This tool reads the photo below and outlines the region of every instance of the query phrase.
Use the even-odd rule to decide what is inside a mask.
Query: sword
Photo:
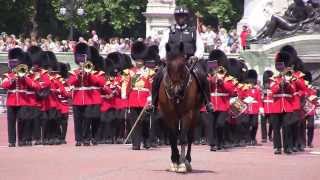
[[[136,120],[129,133],[127,137],[124,141],[123,144],[126,144],[128,140],[131,136],[134,131],[135,128],[142,118],[142,117],[145,113],[148,108],[148,103],[147,106],[146,104]]]

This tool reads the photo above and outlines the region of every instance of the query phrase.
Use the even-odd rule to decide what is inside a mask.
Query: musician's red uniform
[[[82,76],[79,69],[72,71],[68,81],[68,85],[73,86],[74,86],[72,94],[72,104],[75,105],[79,106],[92,105],[101,104],[101,87],[103,87],[105,83],[105,81],[104,72],[100,71],[94,71],[93,73],[89,74],[85,74],[85,72]]]
[[[271,88],[272,94],[273,92],[274,104],[274,113],[276,113],[293,112],[294,110],[293,106],[294,100],[293,95],[296,91],[296,88],[295,83],[287,83],[285,88],[283,90],[280,86],[281,83],[284,77],[278,76],[272,78]]]
[[[296,88],[296,91],[293,96],[293,109],[294,111],[299,110],[301,110],[301,98],[304,94],[304,93],[308,91],[308,88],[306,83],[303,77],[304,77],[304,74],[302,72],[298,71],[297,71],[293,73],[293,80],[295,84]]]
[[[55,80],[59,81],[58,85],[59,85],[56,96],[57,96],[57,108],[61,114],[68,114],[69,110],[69,107],[68,98],[71,97],[70,93],[67,91],[68,87],[66,82],[61,76],[57,76],[57,79]]]
[[[238,95],[241,100],[247,104],[247,108],[245,114],[255,115],[260,113],[259,112],[260,108],[264,108],[263,107],[261,96],[261,88],[257,85],[251,86],[253,85],[245,84],[242,88],[238,90]],[[251,100],[250,102],[246,102],[247,98],[248,99],[251,98]]]
[[[116,80],[112,77],[109,77],[107,80],[105,85],[102,91],[102,103],[100,108],[101,112],[107,112],[109,109],[114,108],[115,108],[115,97],[119,96],[121,91],[119,87],[116,85],[115,84],[117,83],[113,82]]]
[[[37,100],[35,92],[36,91],[41,89],[41,87],[38,81],[36,80],[40,77],[32,77],[32,75],[27,75],[26,77],[22,78],[17,78],[15,74],[16,73],[11,72],[9,73],[4,74],[4,78],[1,87],[8,90],[7,93],[7,106],[23,106],[40,107],[40,105]]]
[[[210,84],[211,98],[211,103],[213,104],[214,110],[215,111],[220,111],[225,112],[229,111],[230,105],[230,97],[234,92],[236,88],[237,84],[237,81],[231,76],[227,76],[222,79],[220,84],[215,76],[210,76],[209,75],[208,80]]]
[[[271,90],[272,89],[264,89],[263,92],[263,104],[264,114],[271,114],[276,112],[276,108],[274,104],[273,94]]]
[[[141,108],[145,107],[147,103],[147,98],[151,95],[152,79],[153,75],[154,77],[154,71],[146,67],[139,68],[135,67],[126,72],[128,73],[128,77],[126,81],[128,85],[127,84],[128,103],[130,108]]]

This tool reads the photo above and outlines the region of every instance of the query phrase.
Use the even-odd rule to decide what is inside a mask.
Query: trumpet
[[[217,74],[225,76],[223,75],[226,75],[227,71],[223,66],[219,66],[216,71]]]
[[[14,69],[14,71],[18,77],[22,78],[23,77],[28,73],[28,66],[24,64],[21,64],[17,65]]]
[[[90,61],[86,61],[83,65],[83,71],[87,73],[91,73],[94,69],[94,66],[92,62]]]

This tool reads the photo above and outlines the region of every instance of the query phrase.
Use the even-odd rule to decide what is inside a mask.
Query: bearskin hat
[[[152,45],[148,47],[147,55],[145,64],[147,64],[145,65],[151,68],[155,68],[158,65],[160,64],[159,47],[156,45]]]
[[[241,66],[239,60],[234,58],[229,58],[228,61],[229,59],[230,66],[229,70],[229,74],[234,77],[238,77],[236,78],[240,77],[241,73]]]
[[[20,48],[14,48],[10,50],[9,49],[8,56],[9,61],[13,59],[17,59],[18,60],[18,64],[26,64],[30,69],[32,65],[32,62],[29,55],[26,53]]]
[[[38,46],[32,46],[28,48],[27,51],[31,59],[33,67],[35,65],[40,66],[41,64],[41,58],[39,58],[40,54],[42,51],[42,49]]]
[[[50,67],[53,71],[57,71],[59,70],[59,66],[58,61],[55,54],[51,51],[46,51],[47,57],[48,55],[49,62],[48,62]]]
[[[311,85],[312,81],[312,75],[310,71],[306,71],[308,72],[305,72],[304,80],[308,81]]]
[[[92,62],[95,68],[95,70],[102,70],[104,65],[103,64],[103,59],[100,55],[98,50],[96,48],[85,43],[78,43],[75,48],[75,61],[78,65],[80,61],[87,61],[85,60]],[[83,57],[84,54],[87,57]],[[85,58],[87,59],[82,59]]]
[[[69,73],[67,72],[69,72],[71,68],[70,69],[70,64],[68,63],[64,63],[60,62],[58,63],[59,69],[59,73],[64,79],[68,78]]]
[[[283,63],[285,67],[289,67],[293,65],[292,64],[293,59],[291,54],[290,56],[290,54],[286,52],[281,52],[280,50],[279,54],[278,52],[275,59],[275,63],[278,63],[282,62]]]
[[[148,49],[145,43],[141,41],[137,41],[133,43],[131,49],[131,56],[133,60],[145,60],[146,56],[147,58]]]
[[[266,70],[263,74],[263,84],[269,83],[268,82],[268,80],[273,76],[273,72],[270,70]]]
[[[105,60],[105,63],[108,63],[106,64],[105,65],[105,71],[107,67],[108,71],[105,72],[109,72],[113,70],[114,70],[118,72],[123,70],[126,69],[131,68],[133,66],[131,60],[130,56],[127,56],[129,55],[118,52],[114,52],[109,54]]]
[[[230,69],[230,63],[225,53],[222,51],[218,49],[214,49],[216,50],[211,51],[209,55],[209,60],[212,61],[216,60],[217,61],[219,66],[223,66],[228,72]]]
[[[258,75],[256,71],[257,70],[251,69],[249,71],[248,69],[247,76],[248,79],[253,79],[257,80],[258,79]]]
[[[280,52],[286,52],[290,54],[291,56],[296,57],[298,56],[298,54],[296,50],[293,46],[289,45],[287,45],[283,46],[280,50]]]

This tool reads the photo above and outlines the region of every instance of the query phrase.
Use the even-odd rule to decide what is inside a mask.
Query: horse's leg
[[[185,165],[186,159],[186,154],[185,150],[187,142],[187,134],[188,130],[187,129],[183,127],[183,126],[182,124],[182,129],[180,131],[180,138],[181,148],[180,159],[180,163],[178,167],[178,172],[182,173],[186,173],[187,172],[186,163]]]
[[[193,139],[193,130],[189,130],[188,135],[188,144],[186,158],[185,164],[188,172],[191,172],[192,171],[191,160],[192,160],[191,157],[191,150]]]
[[[179,151],[177,145],[177,134],[176,130],[172,129],[170,129],[169,132],[169,138],[171,149],[171,162],[169,171],[173,172],[177,172],[179,161]]]

